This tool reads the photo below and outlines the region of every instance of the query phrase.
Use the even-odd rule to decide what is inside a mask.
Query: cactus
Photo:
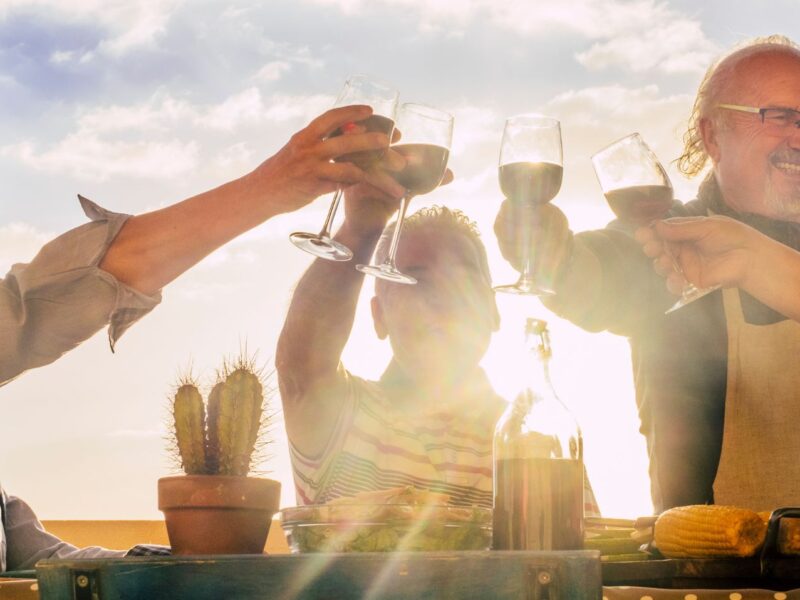
[[[195,385],[185,381],[176,392],[173,403],[173,412],[176,440],[182,467],[187,474],[203,474],[206,470],[205,433],[204,422],[205,413],[202,396]]]
[[[228,475],[244,475],[249,471],[251,459],[261,425],[261,417],[263,409],[263,389],[258,377],[244,365],[239,365],[236,369],[229,373],[225,379],[219,397],[217,413],[213,416],[209,405],[209,421],[214,420],[216,424],[215,433],[209,428],[209,439],[216,437],[218,445],[218,473]]]
[[[224,385],[224,381],[220,381],[214,385],[208,397],[207,423],[206,444],[206,463],[207,473],[215,474],[219,472],[219,447],[218,425],[219,405],[220,399]]]
[[[252,361],[241,356],[233,365],[226,363],[208,397],[207,407],[204,406],[202,397],[194,384],[183,383],[173,399],[173,408],[176,444],[179,452],[181,465],[187,474],[211,474],[244,476],[249,473],[255,450],[260,438],[265,432],[263,427],[270,418],[264,414],[264,389],[259,372],[255,370]]]

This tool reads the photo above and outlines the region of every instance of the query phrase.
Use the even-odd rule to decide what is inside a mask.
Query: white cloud
[[[18,82],[11,76],[4,74],[0,74],[0,87],[5,88],[15,88],[19,86]]]
[[[236,135],[238,139],[217,153],[216,165],[222,168],[221,176],[227,177],[232,169],[239,173],[251,157],[250,143],[264,141],[260,129],[269,130],[271,139],[280,141],[277,131],[284,130],[291,121],[297,121],[298,129],[332,105],[332,97],[325,95],[304,96],[279,94],[264,98],[258,88],[251,87],[229,97],[217,104],[197,105],[158,92],[142,104],[101,106],[90,109],[78,117],[76,130],[45,148],[31,140],[0,146],[0,156],[14,159],[36,170],[68,174],[80,179],[103,181],[115,176],[125,176],[162,180],[185,175],[196,169],[200,161],[200,148],[219,146],[219,140],[210,138],[215,134]],[[288,138],[290,131],[279,134]]]
[[[664,15],[652,15],[660,25],[645,30],[637,29],[626,31],[608,40],[594,44],[590,49],[575,55],[578,61],[592,71],[615,66],[624,67],[635,72],[639,72],[656,69],[669,73],[684,72],[703,72],[708,66],[719,49],[714,44],[705,38],[699,23],[688,19],[677,17],[664,9],[659,9]]]
[[[278,81],[284,74],[291,70],[291,65],[288,61],[281,60],[271,61],[262,67],[254,77],[256,80],[270,82]]]
[[[123,106],[118,105],[104,106],[98,106],[81,115],[78,120],[78,130],[98,135],[107,135],[130,131],[135,131],[148,133],[169,131],[182,122],[195,121],[200,118],[199,110],[185,101],[162,95],[158,93],[142,104]]]
[[[102,26],[108,30],[107,36],[99,45],[99,51],[112,55],[120,55],[140,47],[150,45],[164,32],[171,15],[183,2],[183,0],[71,0],[67,2],[60,0],[4,0],[0,5],[0,20],[16,11],[23,10],[30,11],[67,21],[77,22],[89,20]]]
[[[71,61],[75,53],[72,51],[56,51],[51,54],[50,59],[49,59],[51,63],[56,64],[60,64],[65,63]]]
[[[453,139],[451,153],[457,155],[471,151],[476,145],[488,142],[497,142],[497,136],[498,126],[502,131],[502,118],[491,108],[466,105],[459,105],[450,110],[455,119]]]
[[[217,164],[224,169],[228,170],[235,169],[239,169],[251,164],[251,160],[254,154],[252,150],[246,142],[239,142],[222,149],[218,154],[216,160]]]
[[[14,222],[0,227],[0,277],[8,271],[12,264],[20,262],[29,262],[45,242],[54,237],[51,233],[43,232],[25,223]]]
[[[306,96],[275,94],[270,99],[266,108],[265,117],[271,121],[282,122],[297,119],[308,121],[332,107],[334,100],[334,96],[321,94]]]
[[[596,69],[618,66],[635,71],[656,68],[665,72],[695,72],[706,67],[718,49],[705,36],[698,21],[682,14],[657,0],[570,0],[561,3],[535,2],[528,0],[507,0],[503,2],[492,0],[306,0],[319,4],[335,6],[346,14],[363,13],[377,6],[400,8],[417,16],[419,29],[423,32],[457,34],[475,22],[487,23],[525,35],[544,34],[557,32],[574,33],[595,42],[589,49],[576,55],[577,60],[587,68]]]
[[[232,131],[244,123],[261,121],[264,117],[266,110],[260,92],[257,88],[250,88],[228,98],[220,104],[211,108],[206,114],[198,119],[198,124],[215,129],[227,131]]]
[[[173,140],[155,142],[141,141],[111,141],[105,140],[90,132],[80,131],[68,136],[47,150],[37,153],[33,145],[27,142],[7,146],[0,148],[0,156],[11,157],[36,170],[63,173],[85,180],[103,181],[116,176],[125,176],[158,179],[166,179],[187,173],[195,169],[197,163],[198,147],[196,143]]]
[[[583,125],[592,124],[601,124],[608,125],[612,122],[635,122],[645,118],[658,121],[662,126],[665,109],[673,118],[680,114],[686,116],[691,105],[691,97],[685,94],[669,96],[662,96],[657,85],[653,84],[638,88],[630,88],[620,85],[600,86],[567,91],[559,94],[545,104],[545,110],[563,116],[562,120]]]

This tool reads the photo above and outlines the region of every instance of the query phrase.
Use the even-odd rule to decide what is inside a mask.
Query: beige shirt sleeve
[[[110,245],[129,216],[108,211],[80,196],[82,208],[91,221],[65,233],[45,245],[30,263],[13,265],[9,273],[0,282],[0,386],[26,370],[48,364],[90,337],[107,324],[112,352],[116,341],[126,329],[155,307],[161,301],[161,295],[147,296],[121,283],[98,266]]]

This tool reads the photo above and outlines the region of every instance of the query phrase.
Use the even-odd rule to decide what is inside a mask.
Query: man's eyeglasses
[[[791,108],[775,107],[760,108],[744,106],[732,104],[718,104],[716,107],[731,110],[755,114],[759,115],[762,122],[769,132],[779,134],[785,134],[790,127],[800,128],[800,111]]]

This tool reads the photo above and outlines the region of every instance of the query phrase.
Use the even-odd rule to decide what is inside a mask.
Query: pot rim
[[[239,508],[278,512],[280,501],[281,483],[277,480],[259,477],[216,475],[177,475],[158,479],[158,510],[214,508]]]

